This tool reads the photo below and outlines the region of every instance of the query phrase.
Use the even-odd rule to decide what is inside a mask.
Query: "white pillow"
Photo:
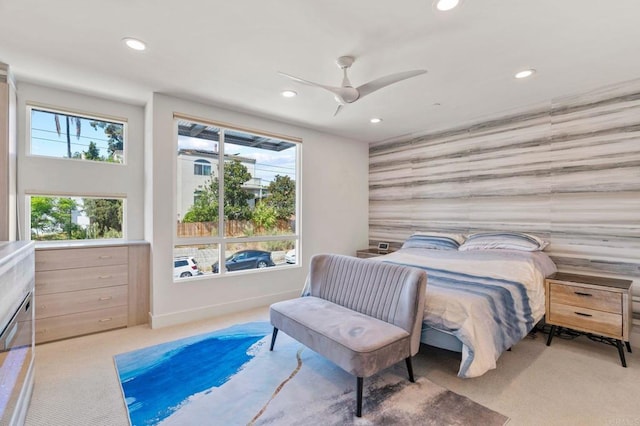
[[[469,235],[464,243],[459,248],[460,251],[494,249],[505,249],[527,251],[542,251],[549,243],[534,235],[520,232],[482,232]]]

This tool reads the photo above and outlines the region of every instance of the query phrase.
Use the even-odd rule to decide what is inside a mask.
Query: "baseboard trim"
[[[267,295],[223,304],[211,305],[203,307],[164,314],[156,315],[149,313],[150,323],[152,329],[183,324],[195,321],[218,317],[268,305],[276,302],[293,298],[300,296],[300,289],[291,291]]]

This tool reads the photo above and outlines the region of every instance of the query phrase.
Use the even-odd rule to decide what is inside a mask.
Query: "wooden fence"
[[[289,234],[294,232],[294,227],[290,221],[284,220],[280,220],[273,229],[268,231],[261,227],[256,227],[252,221],[232,220],[225,221],[224,236],[231,237],[261,235],[272,235]],[[177,236],[183,238],[214,236],[218,236],[218,226],[217,222],[193,222],[189,223],[177,222]]]

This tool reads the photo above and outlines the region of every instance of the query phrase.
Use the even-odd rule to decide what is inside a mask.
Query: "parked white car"
[[[285,254],[285,262],[288,264],[296,264],[296,250],[294,249],[292,249]]]
[[[192,257],[184,256],[186,257],[178,257],[174,258],[174,268],[173,277],[176,278],[180,277],[181,278],[193,276],[202,274],[201,273],[198,268],[196,260]]]

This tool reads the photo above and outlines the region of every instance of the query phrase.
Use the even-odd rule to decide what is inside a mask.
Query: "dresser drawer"
[[[575,329],[580,331],[603,335],[619,339],[623,336],[623,320],[622,315],[585,308],[562,304],[552,303],[550,307],[548,322],[554,324]]]
[[[37,296],[35,302],[35,318],[37,319],[83,312],[119,306],[127,305],[128,295],[128,285],[119,286],[60,293],[55,293]]]
[[[35,263],[35,268],[36,272],[43,271],[69,269],[100,266],[119,265],[126,265],[128,261],[128,249],[125,245],[115,247],[104,247],[44,250],[36,250]]]
[[[562,304],[619,314],[623,313],[623,294],[604,290],[599,290],[577,286],[555,283],[551,282],[549,287],[550,291],[550,303]]]
[[[40,343],[55,340],[123,327],[127,326],[127,307],[125,306],[111,308],[73,314],[40,319],[36,320],[35,333],[35,337],[36,343]]]
[[[40,296],[46,294],[114,286],[119,285],[124,285],[128,283],[128,270],[120,265],[106,266],[61,270],[42,271],[36,273],[36,285],[35,283],[36,294]]]

